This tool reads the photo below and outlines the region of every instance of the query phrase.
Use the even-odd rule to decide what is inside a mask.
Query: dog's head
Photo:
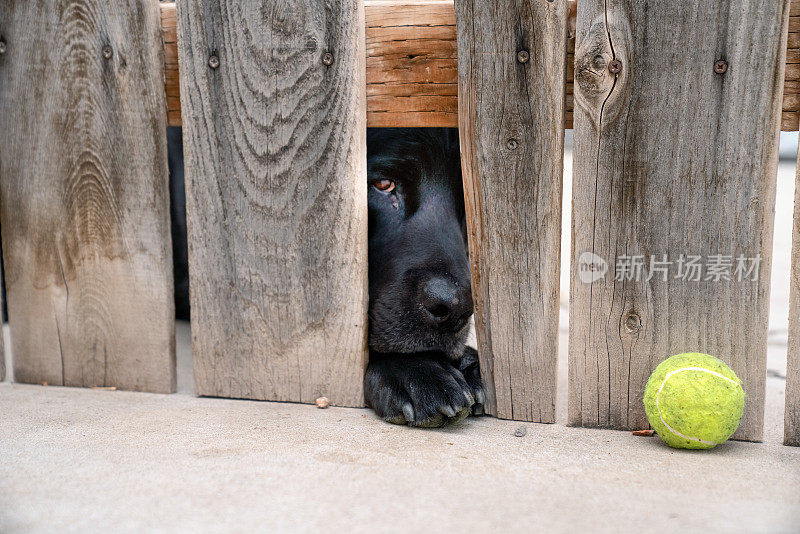
[[[454,357],[461,356],[467,338],[469,319],[473,311],[466,237],[466,226],[457,130],[432,128],[370,129],[368,135],[369,271],[370,316],[369,341],[371,349],[380,352],[409,353],[436,350]]]

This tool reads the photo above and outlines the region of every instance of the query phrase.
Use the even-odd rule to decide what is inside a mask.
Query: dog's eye
[[[377,189],[383,192],[387,193],[392,192],[395,188],[395,182],[391,180],[380,180],[373,182],[373,186]]]

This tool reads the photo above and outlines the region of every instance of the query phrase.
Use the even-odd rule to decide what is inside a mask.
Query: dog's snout
[[[427,313],[428,322],[440,328],[453,331],[459,331],[465,326],[473,310],[473,305],[470,288],[461,286],[443,277],[433,277],[422,286],[420,300]]]
[[[450,313],[459,303],[459,297],[456,295],[457,289],[455,285],[442,278],[437,277],[431,279],[424,285],[422,293],[422,302],[425,307],[435,319],[445,319]]]

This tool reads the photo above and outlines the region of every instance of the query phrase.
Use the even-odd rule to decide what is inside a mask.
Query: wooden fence
[[[453,0],[365,0],[365,18],[367,77],[367,122],[369,127],[458,127],[457,93],[458,65],[456,42],[456,20]],[[797,132],[800,119],[800,2],[791,5],[789,22],[781,122],[781,130]],[[165,54],[165,78],[169,126],[181,126],[176,7],[174,3],[164,3],[161,8]],[[568,15],[566,49],[565,111],[564,116],[565,128],[573,128],[573,94],[576,0],[568,0]]]
[[[575,127],[569,367],[569,422],[573,425],[629,429],[647,426],[640,398],[652,367],[670,354],[694,349],[719,355],[742,377],[748,401],[737,439],[759,441],[763,430],[767,332],[778,130],[797,130],[800,113],[800,10],[784,2],[608,2],[528,1],[512,6],[485,0],[226,2],[214,0],[159,4],[154,0],[87,0],[69,3],[10,0],[0,14],[0,209],[15,376],[17,381],[174,392],[175,374],[165,127],[184,125],[196,391],[202,395],[308,402],[323,394],[339,405],[362,406],[362,377],[366,360],[366,126],[460,126],[479,353],[489,393],[487,409],[499,417],[542,422],[555,421],[563,144],[563,127]],[[786,413],[786,444],[800,443],[800,210],[795,217]],[[690,256],[738,267],[740,259],[755,260],[743,278],[705,271],[700,279],[686,276]],[[605,268],[585,279],[583,267]]]

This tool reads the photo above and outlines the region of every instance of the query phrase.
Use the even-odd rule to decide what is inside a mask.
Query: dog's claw
[[[486,397],[484,389],[482,387],[478,387],[474,389],[475,401],[471,408],[471,413],[476,416],[485,414],[485,405]]]
[[[467,390],[464,390],[464,394],[467,401],[467,404],[471,406],[472,405],[477,401],[471,392]]]
[[[415,416],[413,407],[411,403],[406,403],[402,406],[402,410],[407,423],[410,423],[414,421]]]
[[[441,413],[445,415],[450,418],[454,417],[456,414],[455,410],[451,406],[447,405],[445,405],[441,407]]]

